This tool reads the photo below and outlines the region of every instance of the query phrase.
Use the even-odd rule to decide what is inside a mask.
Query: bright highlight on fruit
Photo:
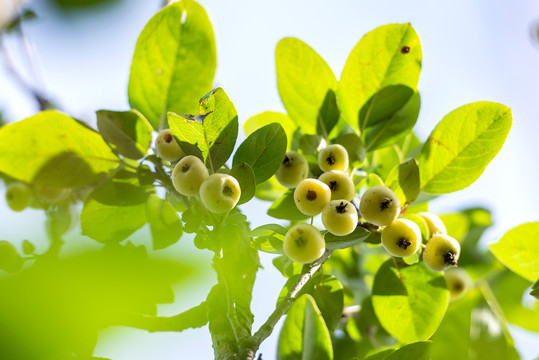
[[[193,196],[199,194],[200,185],[209,177],[209,173],[203,162],[197,157],[192,155],[188,155],[183,158],[177,163],[172,172],[172,182],[175,189],[180,193],[186,196]]]
[[[202,204],[211,212],[216,213],[224,213],[228,212],[234,208],[239,200],[241,194],[241,190],[238,181],[233,177],[227,174],[216,173],[211,175],[201,184],[199,193]]]
[[[323,182],[328,185],[331,191],[331,200],[337,200],[344,199],[349,201],[353,199],[355,195],[355,189],[354,184],[350,176],[346,172],[337,170],[333,170],[326,172],[319,176],[319,180]]]
[[[419,250],[421,243],[421,233],[419,227],[412,221],[405,219],[397,219],[383,229],[381,237],[381,242],[383,246],[390,255],[397,257],[404,257],[411,256]]]
[[[336,170],[345,171],[348,169],[349,159],[348,154],[346,150],[342,145],[336,144],[332,144],[324,148],[319,154],[318,159],[319,167],[325,172],[332,170]]]
[[[358,217],[357,210],[353,204],[345,200],[333,200],[325,206],[322,212],[322,222],[327,230],[334,235],[339,236],[344,236],[350,234],[356,229],[358,222]]]
[[[181,159],[185,154],[181,148],[175,140],[170,130],[169,129],[165,129],[160,131],[155,141],[155,147],[157,156],[167,161],[171,162],[175,162]]]
[[[25,209],[29,205],[31,198],[31,190],[28,185],[22,182],[16,182],[8,185],[5,196],[7,204],[12,210],[17,211],[21,211]]]
[[[400,213],[401,207],[399,200],[392,190],[384,186],[375,186],[368,189],[361,198],[359,208],[361,217],[362,217],[368,222],[380,226],[385,226],[389,225],[397,218]]]
[[[427,243],[423,253],[423,260],[425,264],[430,270],[438,272],[445,270],[448,268],[457,266],[457,262],[460,254],[460,245],[456,239],[444,234],[432,236]]]
[[[293,261],[304,264],[310,263],[316,260],[322,256],[325,250],[325,241],[320,232],[316,227],[306,224],[298,224],[289,229],[284,238],[283,245],[283,252]]]
[[[322,212],[325,206],[330,202],[331,196],[330,188],[324,183],[315,179],[306,179],[299,183],[294,192],[294,200],[297,207],[303,214],[310,216],[314,216]]]
[[[309,173],[309,167],[307,162],[303,156],[294,151],[290,151],[286,153],[281,165],[275,174],[276,178],[280,184],[288,188],[295,188],[302,180],[306,179]]]

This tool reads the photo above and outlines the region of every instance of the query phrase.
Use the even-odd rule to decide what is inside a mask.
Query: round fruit
[[[322,222],[327,230],[332,234],[338,236],[344,236],[350,234],[356,229],[358,222],[358,217],[357,210],[353,204],[345,200],[333,200],[325,206],[322,212]]]
[[[430,235],[429,236],[431,237],[438,234],[447,234],[447,231],[445,226],[441,219],[436,215],[432,213],[428,212],[421,212],[417,214],[417,215],[421,217],[425,222],[427,226]]]
[[[277,171],[275,175],[279,183],[284,186],[288,188],[293,188],[297,186],[301,181],[307,178],[309,171],[309,167],[307,162],[303,156],[294,151],[290,151],[286,153],[281,165]]]
[[[355,187],[353,182],[351,178],[345,172],[337,170],[332,170],[327,172],[326,172],[319,176],[319,180],[323,182],[328,185],[331,191],[331,200],[341,200],[339,199],[351,200],[355,197]]]
[[[175,140],[170,130],[169,129],[165,129],[160,131],[155,141],[155,147],[157,155],[161,158],[165,160],[170,162],[174,162],[180,160],[185,154],[181,148]]]
[[[217,173],[211,175],[201,184],[199,192],[202,203],[208,210],[214,213],[225,213],[233,209],[239,200],[241,194],[241,190],[238,181],[233,177],[227,174]]]
[[[29,187],[25,183],[19,182],[15,182],[17,183],[12,183],[7,186],[6,195],[5,193],[7,203],[10,208],[15,211],[21,211],[25,209],[29,205],[31,198],[31,191]]]
[[[386,226],[392,223],[397,218],[400,213],[400,202],[399,200],[392,190],[384,186],[375,186],[368,189],[361,198],[359,208],[361,216],[368,222],[380,226]]]
[[[460,253],[460,244],[453,238],[444,234],[432,236],[427,243],[423,253],[423,259],[425,264],[430,270],[438,272],[442,271],[452,266],[456,266]]]
[[[284,238],[283,245],[283,252],[293,261],[304,264],[310,263],[321,257],[325,250],[325,241],[320,232],[316,227],[306,224],[298,224],[289,229]]]
[[[294,192],[294,201],[299,210],[306,215],[313,216],[319,214],[330,201],[331,197],[331,191],[325,183],[315,179],[305,179],[299,183]]]
[[[191,155],[189,155],[184,157],[177,163],[172,172],[172,182],[175,189],[180,193],[186,196],[193,196],[199,194],[199,190],[202,183],[209,177],[209,173],[206,167],[198,157]]]
[[[397,219],[382,230],[381,238],[381,242],[383,246],[390,255],[397,257],[406,257],[412,255],[418,251],[422,242],[421,233],[418,225],[411,221],[406,219]]]
[[[451,301],[457,300],[463,297],[468,289],[469,283],[469,279],[466,272],[462,269],[456,268],[449,268],[444,273],[445,278],[447,287],[449,291]]]
[[[0,240],[0,269],[9,272],[14,272],[20,270],[23,264],[23,261],[21,257],[18,253],[14,245],[9,242],[4,240]]]
[[[55,188],[45,187],[40,185],[34,184],[34,191],[38,199],[45,203],[50,204],[54,204],[60,202],[68,197],[69,193],[70,193],[70,189],[64,188]]]
[[[319,167],[324,171],[336,170],[345,171],[348,169],[349,160],[347,150],[341,145],[337,144],[333,144],[327,146],[320,152],[318,157]]]

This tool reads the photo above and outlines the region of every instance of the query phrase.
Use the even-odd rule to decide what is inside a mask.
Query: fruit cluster
[[[276,175],[277,180],[285,187],[294,188],[294,200],[297,207],[303,214],[313,217],[321,213],[321,219],[326,231],[336,236],[345,236],[351,234],[357,226],[370,224],[381,232],[381,243],[389,254],[396,257],[407,257],[416,253],[422,246],[422,235],[419,226],[409,219],[398,218],[401,213],[401,205],[399,199],[390,188],[383,186],[374,186],[367,189],[361,197],[358,208],[353,201],[356,193],[354,182],[348,173],[349,159],[347,151],[343,146],[336,144],[326,146],[318,155],[318,164],[323,173],[318,179],[308,178],[309,168],[307,161],[303,156],[293,151],[287,152]],[[456,266],[460,251],[460,244],[447,234],[446,228],[440,218],[432,213],[422,212],[417,215],[423,219],[428,231],[428,241],[424,247],[423,258],[426,266],[433,271],[442,271],[451,266]],[[325,241],[323,235],[314,225],[299,224],[292,227],[284,237],[283,252],[292,260],[301,263],[310,263],[319,258],[325,251]]]

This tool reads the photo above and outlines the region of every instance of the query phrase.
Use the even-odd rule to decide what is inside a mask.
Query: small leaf
[[[132,159],[139,159],[147,154],[152,138],[152,126],[138,111],[134,110],[126,111],[122,112],[105,110],[100,110],[96,112],[97,120],[97,126],[101,135],[113,148],[118,153]]]
[[[290,220],[304,220],[310,217],[301,212],[297,207],[294,200],[294,190],[289,190],[280,197],[280,198],[273,202],[267,213],[271,216],[277,219]]]
[[[283,104],[291,118],[303,133],[314,133],[319,129],[321,134],[330,134],[326,127],[335,124],[338,119],[338,110],[336,106],[334,92],[337,87],[337,80],[328,64],[307,44],[296,38],[285,38],[278,42],[275,52],[278,90]]]
[[[417,162],[414,158],[408,161],[394,167],[389,174],[385,182],[388,187],[392,189],[399,199],[402,205],[411,204],[416,199],[420,192],[419,188],[420,184],[419,170]]]
[[[250,165],[246,163],[242,163],[233,167],[230,171],[229,175],[233,176],[239,183],[241,191],[241,195],[237,205],[240,205],[247,202],[254,197],[255,193],[256,186],[255,179],[255,175],[253,170]]]
[[[182,228],[182,224],[178,215],[175,209],[168,201],[160,199],[157,195],[150,195],[147,200],[146,205],[146,215],[151,231],[154,251],[166,248],[176,243],[180,238],[183,232]]]
[[[354,127],[358,128],[358,118],[360,110],[369,99],[380,90],[391,85],[403,85],[415,90],[417,85],[421,68],[422,54],[419,38],[410,24],[390,24],[375,29],[364,36],[353,49],[344,67],[339,84],[337,94],[339,106],[346,121]]]
[[[306,294],[297,299],[290,309],[287,317],[284,323],[279,337],[277,353],[277,360],[283,360],[305,359],[316,360],[329,360],[333,359],[333,353],[330,334],[315,302],[311,296]]]
[[[85,125],[62,113],[55,111],[45,111],[18,122],[3,126],[0,130],[0,171],[16,179],[29,183],[35,182],[42,186],[58,188],[75,187],[91,184],[113,169],[119,164],[119,160],[99,134]]]
[[[353,246],[365,240],[372,234],[364,228],[358,226],[351,234],[343,236],[337,236],[327,232],[324,236],[326,243],[326,247],[333,250],[338,249],[342,249]]]
[[[511,270],[521,276],[530,281],[536,281],[539,277],[539,242],[536,240],[539,239],[539,222],[533,222],[520,225],[510,230],[501,238],[499,242],[490,245],[491,252],[506,266]]]
[[[372,303],[377,317],[385,330],[399,341],[405,343],[427,340],[436,330],[445,313],[448,304],[449,296],[443,276],[428,270],[422,262],[409,266],[402,265],[398,270],[390,259],[380,268],[376,274],[373,287]]]
[[[257,130],[249,136],[239,147],[236,152],[233,159],[233,166],[244,163],[250,164],[255,174],[256,184],[260,184],[273,176],[280,166],[285,154],[287,145],[286,135],[281,125],[277,123],[272,123]]]
[[[216,68],[216,49],[213,30],[205,10],[197,2],[190,0],[182,0],[165,7],[151,18],[141,33],[137,41],[131,67],[128,90],[129,100],[131,107],[138,110],[145,115],[154,128],[159,128],[161,123],[168,112],[194,114],[198,112],[198,99],[211,90]]]
[[[511,110],[503,105],[491,102],[475,102],[461,107],[451,112],[438,124],[425,143],[418,158],[421,182],[421,189],[425,192],[435,194],[449,193],[463,189],[475,182],[483,172],[488,164],[500,150],[509,132],[512,122]]]

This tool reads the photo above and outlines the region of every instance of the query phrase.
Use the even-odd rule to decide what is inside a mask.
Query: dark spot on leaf
[[[403,46],[401,49],[401,53],[404,54],[406,54],[410,52],[410,47],[408,46]]]

